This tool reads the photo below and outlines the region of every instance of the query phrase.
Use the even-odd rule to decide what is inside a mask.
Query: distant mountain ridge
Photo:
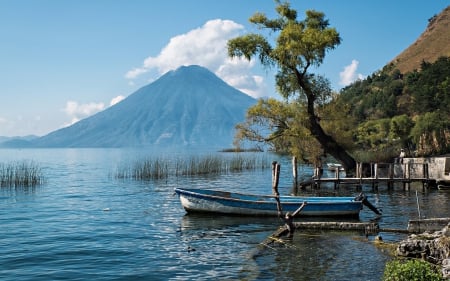
[[[7,146],[13,147],[20,146],[18,147],[24,146],[28,146],[30,141],[31,141],[40,137],[38,136],[33,135],[30,135],[26,136],[20,136],[10,137],[0,136],[0,146],[1,148],[2,144],[7,144]]]
[[[203,147],[228,148],[232,146],[235,124],[244,121],[247,109],[257,101],[253,98],[228,85],[214,74],[205,68],[198,66],[182,66],[176,70],[168,72],[152,83],[141,88],[120,102],[101,112],[80,121],[68,127],[52,132],[45,136],[30,141],[27,146],[36,147],[134,147],[138,146]]]
[[[424,61],[431,63],[435,62],[439,57],[443,56],[450,57],[450,5],[440,13],[430,18],[429,23],[426,29],[413,44],[412,44],[395,58],[393,59],[392,63],[394,63],[396,69],[400,69],[401,73],[405,73],[420,69],[421,63]]]

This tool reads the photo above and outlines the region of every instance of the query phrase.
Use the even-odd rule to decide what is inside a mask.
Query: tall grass
[[[43,183],[44,179],[41,169],[35,162],[29,161],[23,161],[19,162],[0,163],[0,187],[34,187]]]
[[[217,155],[207,155],[205,156],[193,156],[172,161],[168,159],[162,159],[160,158],[139,160],[130,165],[126,165],[119,168],[116,174],[116,178],[130,178],[139,180],[152,179],[165,179],[171,176],[187,176],[210,175],[225,174],[233,172],[240,172],[248,170],[264,169],[270,167],[270,163],[267,159],[253,155],[242,156],[238,155],[232,157],[228,157]]]
[[[116,178],[130,178],[138,180],[142,180],[161,179],[167,178],[169,175],[169,162],[163,159],[157,158],[155,159],[145,159],[140,161],[136,161],[130,166],[126,166],[119,168],[116,174]]]
[[[218,156],[214,156],[210,155],[211,156],[202,156],[204,157],[197,156],[193,156],[186,160],[182,159],[177,161],[176,175],[185,175],[190,176],[194,175],[211,174],[219,174],[224,171],[223,166],[224,159]]]
[[[185,175],[189,176],[215,174],[226,174],[232,172],[241,172],[247,170],[266,169],[264,168],[270,167],[270,163],[266,159],[252,155],[253,156],[247,156],[237,155],[230,158],[216,155],[211,155],[207,156],[193,156],[185,161],[178,162],[176,172],[177,175]]]

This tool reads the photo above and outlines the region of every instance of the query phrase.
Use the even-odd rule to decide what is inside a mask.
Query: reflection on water
[[[363,233],[346,231],[347,232],[335,232],[325,231],[321,232],[301,231],[296,232],[293,240],[280,240],[275,243],[266,246],[261,243],[276,231],[277,227],[283,223],[276,218],[243,218],[237,217],[219,218],[210,216],[189,214],[184,216],[181,222],[181,235],[188,250],[197,252],[197,246],[202,251],[202,245],[208,240],[218,242],[213,244],[215,248],[219,248],[223,251],[229,252],[230,245],[235,254],[242,254],[243,259],[239,277],[244,278],[251,276],[257,280],[360,280],[361,276],[365,276],[363,280],[380,280],[384,268],[379,266],[388,259],[388,255],[381,253]],[[228,245],[223,243],[231,237],[234,242]]]
[[[0,274],[4,280],[268,280],[380,280],[388,255],[373,245],[373,237],[356,232],[319,232],[297,231],[293,240],[267,247],[260,244],[283,223],[277,218],[221,217],[185,213],[173,191],[177,187],[208,188],[262,194],[271,193],[271,170],[259,170],[208,177],[184,177],[145,182],[130,180],[118,180],[111,176],[119,163],[142,158],[148,151],[112,149],[57,149],[31,150],[0,150],[0,158],[6,160],[32,160],[41,165],[47,181],[44,185],[32,189],[0,188],[0,219],[2,223],[0,230]],[[419,208],[422,217],[442,217],[450,215],[450,192],[413,188],[409,190],[380,188],[376,191],[366,185],[363,190],[373,205],[384,210],[379,223],[382,228],[406,228],[409,219],[417,219]],[[290,195],[292,189],[290,160],[274,155],[269,156],[282,164],[279,192]],[[331,186],[324,185],[320,190],[302,190],[303,195],[322,195],[353,196],[359,193],[354,186],[342,187],[336,190]],[[385,242],[394,242],[404,238],[403,234],[381,233]],[[365,222],[375,218],[374,213],[364,207],[359,220]],[[307,176],[312,170],[306,166],[299,170]],[[304,220],[320,220],[317,218],[300,218]]]

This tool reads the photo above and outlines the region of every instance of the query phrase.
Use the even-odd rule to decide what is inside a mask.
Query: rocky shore
[[[403,257],[420,258],[434,264],[442,267],[442,273],[444,277],[450,279],[450,223],[441,230],[433,233],[412,234],[407,239],[400,242],[396,250],[396,255]]]

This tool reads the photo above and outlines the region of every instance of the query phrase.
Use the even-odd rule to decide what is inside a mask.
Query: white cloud
[[[163,48],[157,56],[153,57],[151,56],[145,59],[141,67],[135,68],[127,72],[125,76],[128,79],[135,79],[151,70],[155,70],[160,74],[173,70],[183,65],[200,65],[209,69],[230,85],[254,97],[259,97],[267,95],[263,77],[251,73],[255,66],[254,61],[249,61],[237,58],[232,60],[228,57],[227,50],[227,43],[229,39],[239,36],[244,27],[230,20],[215,19],[207,22],[202,26],[170,39],[169,43]]]
[[[83,104],[79,104],[78,102],[74,101],[68,101],[63,111],[68,115],[71,120],[69,124],[66,125],[71,125],[77,122],[82,119],[87,117],[100,111],[104,109],[105,107],[104,103],[94,103],[94,102]]]
[[[127,72],[125,76],[125,77],[129,79],[133,79],[147,72],[147,69],[144,67],[140,68],[136,68]]]
[[[364,79],[364,76],[361,74],[357,74],[357,70],[359,63],[360,62],[356,60],[352,60],[351,64],[345,67],[343,71],[341,72],[340,73],[340,80],[339,84],[343,86],[346,86],[359,79]]]
[[[118,103],[124,99],[125,99],[125,97],[121,95],[118,96],[113,98],[110,102],[110,106],[112,106]]]

